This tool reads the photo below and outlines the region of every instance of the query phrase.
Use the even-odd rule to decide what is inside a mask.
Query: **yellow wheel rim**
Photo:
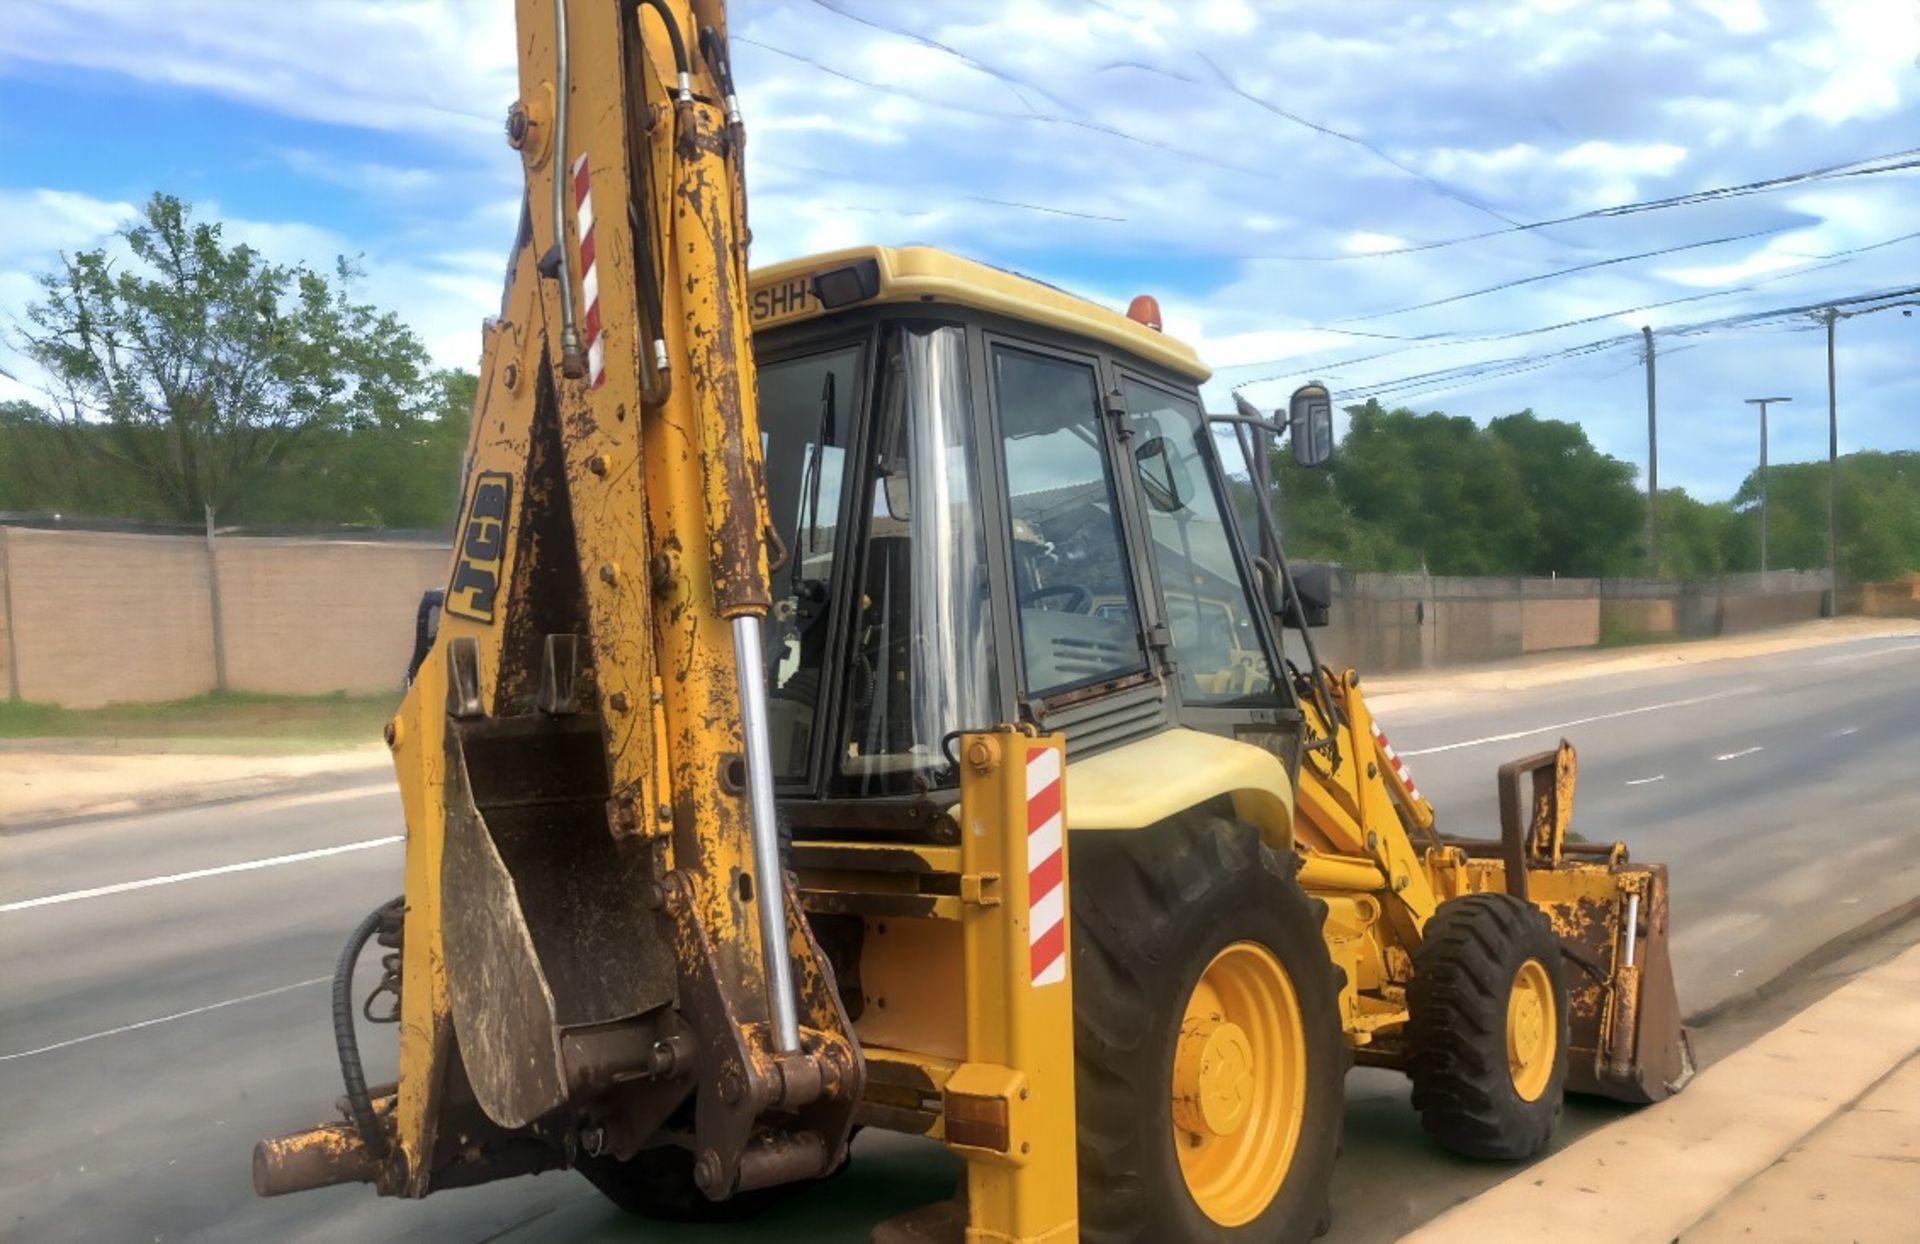
[[[1551,1076],[1557,1051],[1557,1024],[1551,980],[1545,967],[1536,959],[1528,958],[1516,972],[1508,1002],[1506,1024],[1506,1046],[1509,1071],[1517,1096],[1526,1101],[1535,1101],[1542,1095]]]
[[[1306,1038],[1298,1000],[1286,970],[1266,946],[1238,941],[1222,949],[1206,967],[1187,1001],[1175,1050],[1172,1080],[1173,1142],[1186,1187],[1201,1210],[1222,1227],[1242,1226],[1264,1211],[1281,1187],[1298,1143],[1305,1108]]]

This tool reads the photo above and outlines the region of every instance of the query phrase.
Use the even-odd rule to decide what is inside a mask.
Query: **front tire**
[[[1325,909],[1297,884],[1295,860],[1267,849],[1250,826],[1194,810],[1145,831],[1075,832],[1070,844],[1080,1227],[1088,1244],[1156,1244],[1309,1240],[1327,1228],[1330,1177],[1339,1142],[1347,1059],[1337,1012],[1338,980],[1321,935]]]
[[[1562,1109],[1568,1061],[1568,994],[1558,939],[1543,911],[1505,893],[1480,893],[1449,900],[1439,906],[1415,952],[1408,1030],[1413,1103],[1427,1132],[1450,1150],[1472,1157],[1512,1160],[1534,1157],[1549,1145]]]

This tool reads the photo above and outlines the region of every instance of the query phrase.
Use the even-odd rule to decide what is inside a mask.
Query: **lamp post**
[[[1920,306],[1920,301],[1902,300],[1854,311],[1843,312],[1831,306],[1817,315],[1826,327],[1828,397],[1829,403],[1829,469],[1827,475],[1827,531],[1826,536],[1829,583],[1824,612],[1830,617],[1837,612],[1837,591],[1838,587],[1836,519],[1837,469],[1837,400],[1835,346],[1835,326],[1838,320],[1900,307],[1904,316],[1911,317],[1915,306]]]
[[[1760,572],[1764,590],[1764,578],[1768,568],[1768,539],[1767,514],[1768,492],[1768,458],[1767,409],[1770,404],[1782,404],[1793,400],[1788,397],[1769,397],[1765,398],[1746,399],[1747,404],[1758,405],[1760,418],[1760,449],[1759,468],[1760,490]]]

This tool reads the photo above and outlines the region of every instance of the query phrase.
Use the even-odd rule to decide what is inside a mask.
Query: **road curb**
[[[203,786],[169,789],[136,796],[107,799],[34,811],[24,817],[0,822],[0,838],[17,836],[91,820],[109,819],[216,806],[279,795],[328,792],[369,784],[378,779],[392,777],[390,764],[371,761],[364,765],[305,774],[264,774],[232,779]]]
[[[1818,946],[1754,987],[1727,997],[1695,1013],[1685,1016],[1683,1022],[1690,1028],[1704,1028],[1739,1014],[1800,983],[1822,968],[1840,960],[1857,948],[1893,930],[1920,919],[1920,896],[1880,914]]]
[[[1756,1040],[1704,1070],[1684,1093],[1593,1132],[1402,1238],[1409,1244],[1484,1244],[1486,1240],[1618,1241],[1672,1242],[1822,1125],[1839,1115],[1920,1049],[1920,945],[1862,973]]]

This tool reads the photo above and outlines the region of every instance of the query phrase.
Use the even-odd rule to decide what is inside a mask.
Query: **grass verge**
[[[396,707],[396,697],[390,694],[303,696],[226,693],[155,703],[119,703],[91,709],[70,709],[45,703],[0,701],[0,739],[59,739],[154,743],[201,747],[217,742],[221,751],[259,752],[347,747],[381,741],[383,725]]]

